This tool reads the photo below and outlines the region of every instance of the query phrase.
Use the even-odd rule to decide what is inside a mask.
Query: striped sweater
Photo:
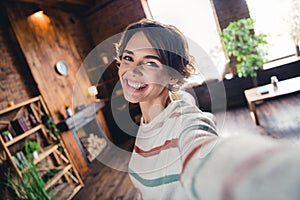
[[[140,193],[141,199],[173,199],[178,200],[192,199],[215,200],[254,200],[263,200],[267,199],[280,200],[293,200],[300,199],[300,165],[299,146],[289,141],[275,140],[268,137],[244,135],[223,138],[222,136],[217,136],[214,121],[205,113],[200,111],[196,106],[180,101],[172,101],[167,108],[148,124],[141,123],[137,136],[134,150],[129,163],[129,174],[133,183]]]
[[[129,173],[132,181],[136,187],[140,192],[143,199],[187,199],[187,195],[180,182],[180,174],[184,169],[184,164],[187,163],[189,157],[188,154],[192,148],[203,141],[207,141],[212,138],[216,138],[216,133],[213,121],[204,114],[196,107],[182,101],[172,101],[166,109],[162,112],[148,124],[143,124],[143,120],[141,120],[141,125],[138,132],[134,149],[129,165]]]

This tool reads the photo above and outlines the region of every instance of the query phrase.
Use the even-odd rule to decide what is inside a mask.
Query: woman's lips
[[[125,79],[126,85],[130,90],[137,91],[141,91],[147,87],[148,85],[144,83],[138,81],[128,80],[130,79]]]

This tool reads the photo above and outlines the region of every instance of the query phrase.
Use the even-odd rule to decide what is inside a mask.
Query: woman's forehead
[[[135,33],[130,39],[126,45],[125,48],[127,50],[133,51],[143,49],[153,49],[153,47],[144,33],[140,31],[140,32]]]

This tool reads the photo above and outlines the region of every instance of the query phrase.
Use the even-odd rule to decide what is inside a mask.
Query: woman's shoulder
[[[172,116],[176,117],[175,116],[183,122],[190,123],[194,122],[198,122],[202,121],[203,122],[208,123],[213,126],[217,125],[216,124],[216,120],[215,117],[212,113],[208,112],[204,112],[199,109],[196,104],[192,104],[189,102],[184,101],[186,100],[175,100],[173,106],[174,108],[170,114],[171,118]]]
[[[171,107],[173,108],[169,109],[170,116],[171,115],[175,113],[182,115],[190,116],[195,115],[203,114],[203,113],[196,105],[192,104],[191,103],[184,100],[175,100],[171,102],[173,103]]]

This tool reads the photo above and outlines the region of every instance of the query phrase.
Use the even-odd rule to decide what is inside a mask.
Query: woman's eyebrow
[[[161,62],[161,58],[157,56],[153,55],[148,55],[144,56],[144,58],[149,59],[154,59],[160,62]],[[122,52],[124,53],[131,54],[129,55],[134,55],[134,52],[129,50],[126,50],[126,49]]]
[[[124,53],[132,54],[133,56],[134,53],[132,51],[128,50],[125,49],[123,52]]]
[[[150,59],[154,59],[160,62],[161,62],[161,59],[157,56],[151,55],[147,55],[143,58]]]

